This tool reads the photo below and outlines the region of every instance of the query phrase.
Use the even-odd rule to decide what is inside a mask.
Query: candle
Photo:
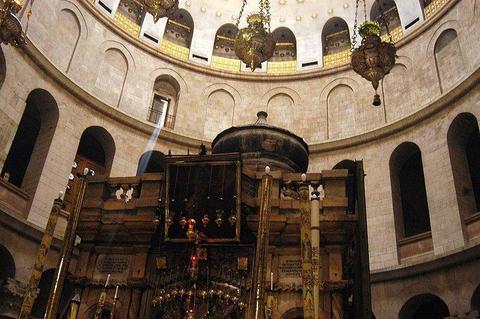
[[[105,287],[107,287],[109,283],[110,278],[110,274],[108,274],[107,277],[105,284]]]
[[[115,296],[114,294],[114,299],[117,299],[119,287],[119,285],[116,285]]]
[[[273,291],[273,272],[271,272],[270,277],[270,290]]]

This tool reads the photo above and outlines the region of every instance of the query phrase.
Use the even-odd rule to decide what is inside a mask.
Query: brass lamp
[[[6,43],[11,45],[16,46],[22,45],[26,43],[21,23],[15,15],[21,10],[21,5],[13,0],[3,0],[3,6],[0,10],[0,43]]]
[[[354,30],[352,41],[352,48],[351,63],[353,70],[364,78],[371,82],[375,92],[373,103],[374,107],[381,105],[381,101],[380,96],[377,91],[380,81],[388,74],[395,64],[396,56],[396,49],[389,31],[388,22],[378,0],[376,0],[380,11],[380,20],[386,29],[389,41],[382,41],[381,36],[382,27],[378,21],[367,20],[366,0],[356,0],[356,6]],[[357,29],[359,1],[363,1],[364,23]],[[362,39],[360,46],[356,47],[357,30]]]
[[[260,12],[252,14],[247,17],[248,26],[240,30],[237,34],[234,45],[235,52],[239,59],[245,63],[253,72],[256,68],[259,65],[273,56],[275,48],[275,42],[270,31],[270,6],[268,0],[260,0]],[[246,4],[246,0],[244,0],[237,23],[237,28],[240,21],[244,8]]]
[[[371,82],[376,93],[373,101],[373,105],[377,106],[381,105],[380,97],[377,91],[380,81],[388,74],[395,64],[396,54],[396,49],[392,42],[383,42],[380,37],[381,27],[376,21],[367,21],[359,28],[359,33],[362,37],[362,41],[360,46],[352,50],[351,62],[353,70],[364,78]]]
[[[161,18],[170,16],[178,10],[179,4],[178,0],[144,0],[145,10],[152,15],[155,22],[156,22]]]

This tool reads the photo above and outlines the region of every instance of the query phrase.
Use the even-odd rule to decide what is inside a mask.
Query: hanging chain
[[[237,29],[240,23],[241,18],[242,18],[245,7],[247,3],[247,0],[243,0],[243,3],[239,13],[239,15],[236,22],[236,25]]]
[[[359,1],[361,0],[356,0],[355,16],[354,23],[353,33],[352,37],[351,50],[353,51],[355,48],[357,44],[357,38],[358,20],[358,13]]]
[[[368,21],[367,20],[367,11],[366,4],[366,0],[363,0],[364,17],[364,22]]]
[[[270,23],[271,19],[270,6],[270,1],[268,0],[261,0],[261,1],[263,4],[264,10],[264,14],[266,25],[268,32],[270,32]]]

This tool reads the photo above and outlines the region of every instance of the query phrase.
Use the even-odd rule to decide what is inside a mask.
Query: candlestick
[[[116,286],[116,288],[114,298],[115,299],[117,299],[119,287],[118,283]]]
[[[270,290],[273,291],[273,272],[271,272],[270,277]]]
[[[107,287],[109,283],[110,277],[112,275],[108,274],[107,277],[105,284],[105,287]]]

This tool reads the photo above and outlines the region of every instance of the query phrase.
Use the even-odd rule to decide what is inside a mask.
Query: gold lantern
[[[7,0],[3,2],[3,6],[0,10],[0,43],[5,43],[10,44],[16,46],[22,45],[26,43],[21,23],[15,15],[21,10],[21,5],[13,0]]]
[[[235,52],[239,59],[245,63],[253,72],[259,65],[273,56],[275,47],[275,42],[270,31],[270,6],[268,0],[260,0],[260,12],[249,15],[247,19],[248,26],[240,30],[237,34],[234,46]],[[237,28],[243,12],[243,10],[246,4],[246,0],[244,0],[237,23]]]
[[[356,43],[357,22],[358,12],[358,6],[359,0],[357,0],[357,8],[352,46],[351,64],[354,71],[370,82],[375,90],[373,105],[377,106],[381,105],[381,101],[380,96],[377,91],[380,81],[388,74],[395,64],[396,56],[396,49],[391,39],[388,29],[388,23],[383,19],[384,24],[387,29],[387,33],[390,38],[390,42],[382,41],[380,36],[381,32],[381,25],[376,21],[367,20],[359,27],[358,33],[363,37],[359,47],[355,47]],[[381,13],[381,17],[384,18],[383,13]],[[365,8],[365,0],[364,0],[364,10]]]
[[[156,22],[161,18],[170,16],[178,10],[179,3],[178,0],[144,0],[145,10],[152,15],[155,22]]]

